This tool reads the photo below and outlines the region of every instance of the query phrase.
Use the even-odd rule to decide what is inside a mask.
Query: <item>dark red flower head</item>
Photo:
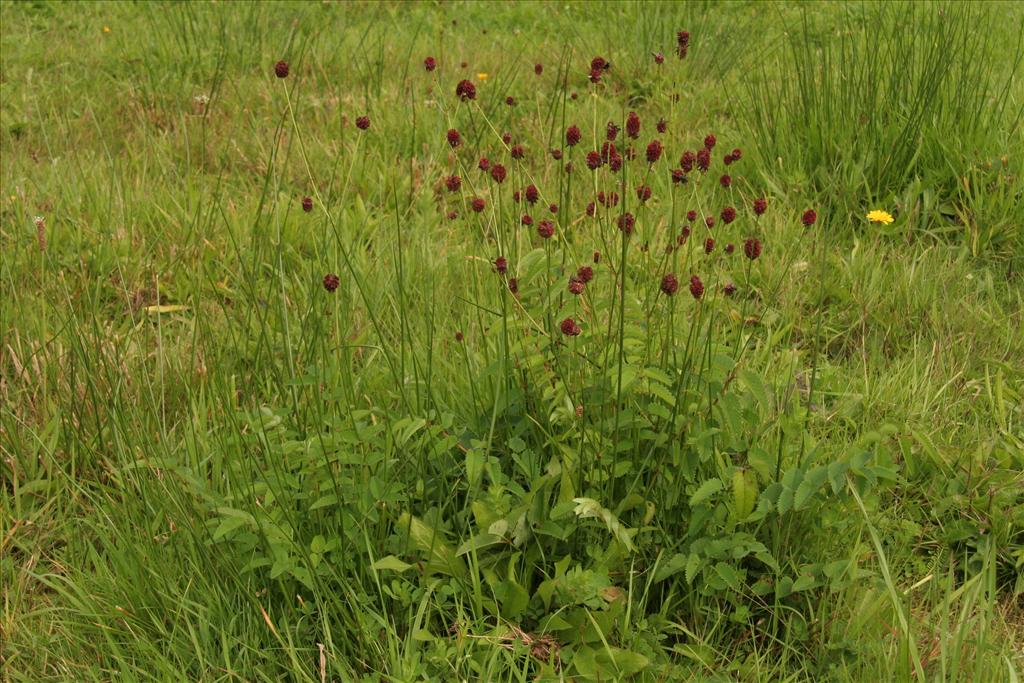
[[[581,266],[576,273],[576,277],[585,284],[590,282],[593,278],[594,274],[593,268],[590,266]]]
[[[340,279],[335,273],[328,273],[323,280],[323,286],[327,291],[332,293],[337,290],[340,284]]]
[[[460,132],[456,129],[453,128],[448,130],[446,134],[446,138],[450,147],[455,148],[459,146],[462,142]]]
[[[453,193],[458,191],[461,187],[461,178],[457,175],[451,175],[446,178],[445,183],[448,191]]]
[[[561,160],[563,156],[562,150],[555,148],[550,148],[549,152],[554,160]]]
[[[742,151],[738,148],[734,148],[731,153],[732,161],[739,161],[742,156]]]
[[[748,238],[744,243],[744,253],[748,259],[755,260],[760,256],[762,249],[762,243],[756,238]]]
[[[753,205],[753,210],[755,214],[759,216],[765,213],[767,206],[767,198],[761,197],[754,200]]]
[[[471,207],[473,211],[479,213],[483,211],[485,207],[485,200],[481,198],[474,198],[471,202]]]
[[[684,184],[688,181],[688,177],[682,169],[673,169],[671,172],[672,183],[677,184]]]
[[[490,160],[486,157],[481,157],[478,162],[478,166],[479,170],[483,171],[487,171],[490,167]]]
[[[706,147],[697,152],[696,159],[698,169],[702,172],[707,172],[710,166],[711,161],[710,152]]]
[[[737,289],[735,285],[730,282],[725,285],[722,290],[725,296],[730,297],[734,295]]]
[[[550,203],[548,208],[549,212],[553,214],[557,214],[559,208],[557,204],[553,203]]]
[[[653,53],[654,62],[658,65],[662,65],[665,59],[663,54],[659,52],[660,53]]]
[[[679,31],[677,34],[677,44],[681,46],[688,45],[690,39],[690,35],[688,31]]]
[[[506,132],[502,134],[502,140],[505,145],[510,145],[512,141],[512,136],[510,133]]]
[[[437,63],[434,57],[429,56],[424,59],[423,65],[426,71],[431,72],[435,70],[437,66]]]
[[[575,295],[581,295],[585,288],[585,283],[576,276],[571,276],[569,280],[568,287],[569,292]]]
[[[511,294],[517,295],[519,291],[518,282],[517,278],[508,278],[508,288]]]
[[[586,214],[590,217],[594,217],[596,212],[596,207],[594,202],[589,202],[586,208]]]
[[[641,203],[648,201],[652,195],[650,187],[643,185],[638,186],[636,191],[638,199]]]
[[[734,253],[735,249],[735,245],[732,243],[727,243],[724,248],[725,253],[730,255]]]
[[[713,252],[715,245],[715,240],[709,237],[705,240],[704,245],[704,250],[706,254],[710,254]]]
[[[490,172],[492,179],[496,182],[500,184],[506,179],[507,172],[504,166],[500,164],[495,164],[490,167]]]
[[[715,135],[709,133],[704,139],[704,149],[710,150],[714,148],[717,141]]]
[[[704,293],[704,286],[701,280],[697,275],[692,275],[690,281],[689,290],[694,299],[700,300]]]
[[[673,296],[678,290],[679,284],[678,279],[674,273],[666,273],[661,280],[660,287],[661,292],[668,296]]]
[[[658,140],[654,140],[647,146],[646,153],[646,157],[649,164],[654,164],[659,160],[663,152],[663,148],[662,143]]]
[[[513,200],[516,204],[521,202],[521,191],[517,190],[516,189],[513,193]]]
[[[507,259],[503,256],[499,256],[493,261],[494,267],[496,272],[500,274],[505,274],[508,268],[508,264]]]
[[[600,258],[601,256],[599,251],[595,251],[593,255],[593,259],[592,259],[594,264],[598,264],[600,262]]]
[[[681,168],[685,173],[689,173],[693,170],[696,159],[694,152],[687,150],[683,154],[680,159],[680,164]]]
[[[579,143],[581,138],[581,130],[575,125],[570,125],[566,130],[566,144],[571,147]]]
[[[724,188],[730,188],[732,180],[730,174],[723,174],[720,178],[720,185]]]
[[[684,242],[689,237],[691,233],[691,229],[689,225],[686,225],[681,228],[680,234]]]
[[[729,224],[734,221],[737,215],[736,209],[730,206],[726,206],[721,213],[721,218],[724,224]]]
[[[538,201],[539,197],[539,190],[535,185],[531,184],[525,188],[525,195],[526,199],[530,204],[534,204]]]
[[[452,210],[447,213],[447,219],[450,220],[455,220],[458,216],[458,215],[457,211]]]
[[[370,118],[364,115],[357,118],[356,121],[356,127],[361,130],[365,130],[369,129],[370,125]]]
[[[690,210],[688,211],[687,212],[686,217],[688,221],[692,222],[696,221],[697,217],[697,212],[694,210]]]
[[[609,159],[609,167],[612,172],[616,172],[622,168],[623,159],[621,155],[616,154]]]
[[[455,334],[455,338],[456,342],[462,342],[464,338],[463,332],[459,331],[458,330]]]
[[[562,334],[566,336],[577,336],[581,333],[581,329],[577,323],[570,317],[568,317],[561,322],[560,327]]]
[[[543,73],[543,65],[539,63],[538,63],[534,65],[534,73],[539,76]]]
[[[510,150],[511,157],[516,160],[520,160],[524,157],[525,153],[524,147],[518,144],[512,146]]]
[[[816,212],[812,209],[807,209],[803,214],[801,219],[804,226],[809,227],[813,225],[817,221],[817,216]]]
[[[528,214],[524,214],[521,218],[521,224],[525,226],[529,226],[533,225],[534,220],[532,216]]]
[[[590,66],[592,71],[603,71],[608,70],[612,65],[602,57],[598,56],[592,59]]]
[[[564,166],[564,170],[566,174],[570,174],[574,171],[574,166],[572,162],[566,162]]]
[[[723,158],[723,163],[728,166],[732,163],[733,159],[731,155],[732,154],[726,154]]]
[[[603,75],[603,71],[596,69],[591,69],[589,76],[590,81],[595,84],[600,83],[602,75]]]
[[[312,212],[314,206],[312,197],[306,196],[301,199],[301,204],[303,211],[307,213]]]
[[[618,228],[627,236],[632,233],[635,225],[635,218],[632,213],[627,212],[620,215],[617,220]]]
[[[282,60],[283,61],[278,61],[275,65],[274,70],[276,77],[282,79],[286,78],[289,74],[289,67],[288,63]]]
[[[711,215],[705,216],[705,223],[708,229],[714,228],[715,223],[715,217]]]
[[[664,134],[667,129],[667,121],[663,118],[656,123],[656,128],[659,134]]]
[[[476,99],[476,86],[470,81],[464,79],[457,84],[456,91],[456,95],[463,101]]]
[[[635,111],[631,111],[627,116],[626,126],[627,134],[630,138],[636,139],[639,135],[641,127],[641,120]]]
[[[609,121],[606,127],[606,139],[610,142],[616,140],[619,131],[619,127],[615,122]]]
[[[553,236],[555,229],[554,223],[550,220],[545,219],[538,222],[537,232],[539,236],[544,239],[548,239]]]
[[[511,96],[507,96],[505,100],[506,104],[509,106],[514,106],[515,102],[515,98]]]
[[[586,161],[588,168],[592,170],[595,170],[601,166],[603,162],[601,155],[598,151],[592,151],[587,153]]]

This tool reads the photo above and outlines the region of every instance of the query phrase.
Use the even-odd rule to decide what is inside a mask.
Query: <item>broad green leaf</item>
[[[490,533],[483,533],[481,534],[476,534],[459,546],[456,552],[456,556],[462,556],[486,547],[502,543],[504,540],[502,536]]]
[[[213,535],[213,540],[217,541],[234,531],[240,527],[248,525],[248,521],[240,517],[227,517],[222,519]]]
[[[465,575],[465,566],[454,550],[446,541],[443,535],[416,517],[404,511],[397,520],[397,529],[404,532],[408,532],[410,539],[419,551],[425,553],[434,569],[441,572],[452,576],[461,577]]]
[[[817,582],[813,575],[802,575],[795,580],[792,585],[792,592],[799,592],[814,587],[817,583]]]
[[[465,464],[467,481],[470,491],[475,490],[478,486],[482,477],[485,458],[484,454],[480,451],[476,449],[470,449],[465,454]]]
[[[611,511],[604,507],[596,500],[589,498],[577,498],[573,500],[576,504],[574,511],[578,518],[597,518],[604,522],[607,528],[619,542],[620,542],[631,552],[635,551],[635,546],[631,538],[636,534],[636,530],[630,529],[621,524],[617,517]]]
[[[150,314],[166,314],[185,311],[188,307],[184,305],[151,305],[145,307],[145,311]]]
[[[382,558],[372,564],[371,567],[376,570],[390,570],[399,572],[403,572],[415,566],[405,562],[393,555],[389,555]]]
[[[758,492],[756,478],[752,471],[736,469],[733,474],[732,483],[733,483],[734,513],[737,520],[743,521],[752,513],[757,502]]]

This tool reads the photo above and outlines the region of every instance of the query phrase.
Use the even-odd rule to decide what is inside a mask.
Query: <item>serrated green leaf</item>
[[[715,566],[715,572],[726,584],[733,591],[740,592],[742,587],[740,575],[734,567],[724,562],[718,562]]]
[[[687,557],[681,553],[677,553],[668,560],[658,566],[654,579],[655,582],[660,582],[681,571],[685,568]]]
[[[822,466],[817,466],[808,471],[796,490],[793,500],[793,506],[794,510],[801,510],[814,494],[821,488],[828,478],[828,473],[826,468]]]
[[[758,374],[748,369],[744,368],[737,372],[737,376],[741,382],[754,397],[763,409],[767,410],[771,407],[769,396],[762,379]]]
[[[691,552],[687,560],[685,571],[685,577],[688,584],[692,584],[698,572],[702,566],[702,561],[700,556],[696,553]]]
[[[690,507],[694,507],[703,503],[708,500],[722,489],[724,485],[721,479],[712,479],[703,483],[691,496],[689,500]]]

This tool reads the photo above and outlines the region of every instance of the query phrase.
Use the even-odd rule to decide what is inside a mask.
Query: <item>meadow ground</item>
[[[932,4],[600,3],[63,3],[0,2],[0,660],[3,680],[316,681],[1019,681],[1024,667],[1024,135],[1024,10],[1019,3]]]

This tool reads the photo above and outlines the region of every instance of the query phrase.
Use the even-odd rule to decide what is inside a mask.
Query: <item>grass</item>
[[[0,250],[0,662],[5,680],[836,680],[1018,681],[1024,665],[1024,344],[1019,143],[1021,12],[1018,5],[915,4],[910,15],[868,4],[290,4],[61,4],[0,3]],[[590,173],[583,159],[630,110],[642,118],[637,159]],[[710,131],[718,137],[711,173],[676,187],[667,172]],[[688,208],[715,216],[726,203],[741,211],[734,225],[715,225],[716,251],[705,256],[699,217],[684,245],[675,239]],[[648,176],[643,154],[660,116],[668,120],[664,155]],[[551,241],[517,225],[524,210],[557,223]],[[586,262],[596,271],[580,298],[566,292],[567,277]],[[878,108],[859,94],[875,83],[886,112],[862,127],[850,118]],[[723,152],[742,147],[729,189],[717,185]],[[502,186],[475,168],[482,153],[510,170]],[[583,211],[598,189],[621,194],[618,207]],[[514,204],[511,192],[533,182],[541,191],[536,207]],[[613,62],[598,86],[585,78],[593,55]],[[462,77],[477,83],[478,99],[460,104],[452,93]],[[862,215],[876,207],[896,214],[892,226],[869,225]],[[508,130],[528,152],[520,165],[499,137]],[[676,30],[692,34],[686,61],[675,58]],[[759,260],[743,258],[745,238],[764,242]],[[641,173],[654,199],[641,205],[633,191]],[[747,207],[764,193],[770,209],[755,221]],[[579,147],[563,145],[570,122],[584,131]],[[623,211],[637,215],[632,236],[616,228]],[[668,272],[680,280],[674,297],[658,293]],[[706,287],[700,303],[687,291],[694,273]],[[580,336],[562,336],[564,317],[580,324]],[[278,59],[291,63],[287,80],[272,77]],[[458,150],[444,143],[450,127],[463,134]],[[819,210],[812,229],[799,222],[807,207]],[[508,256],[509,274],[494,273],[495,256]],[[337,292],[321,286],[327,272],[339,274]],[[463,179],[457,194],[443,187],[451,173]]]

